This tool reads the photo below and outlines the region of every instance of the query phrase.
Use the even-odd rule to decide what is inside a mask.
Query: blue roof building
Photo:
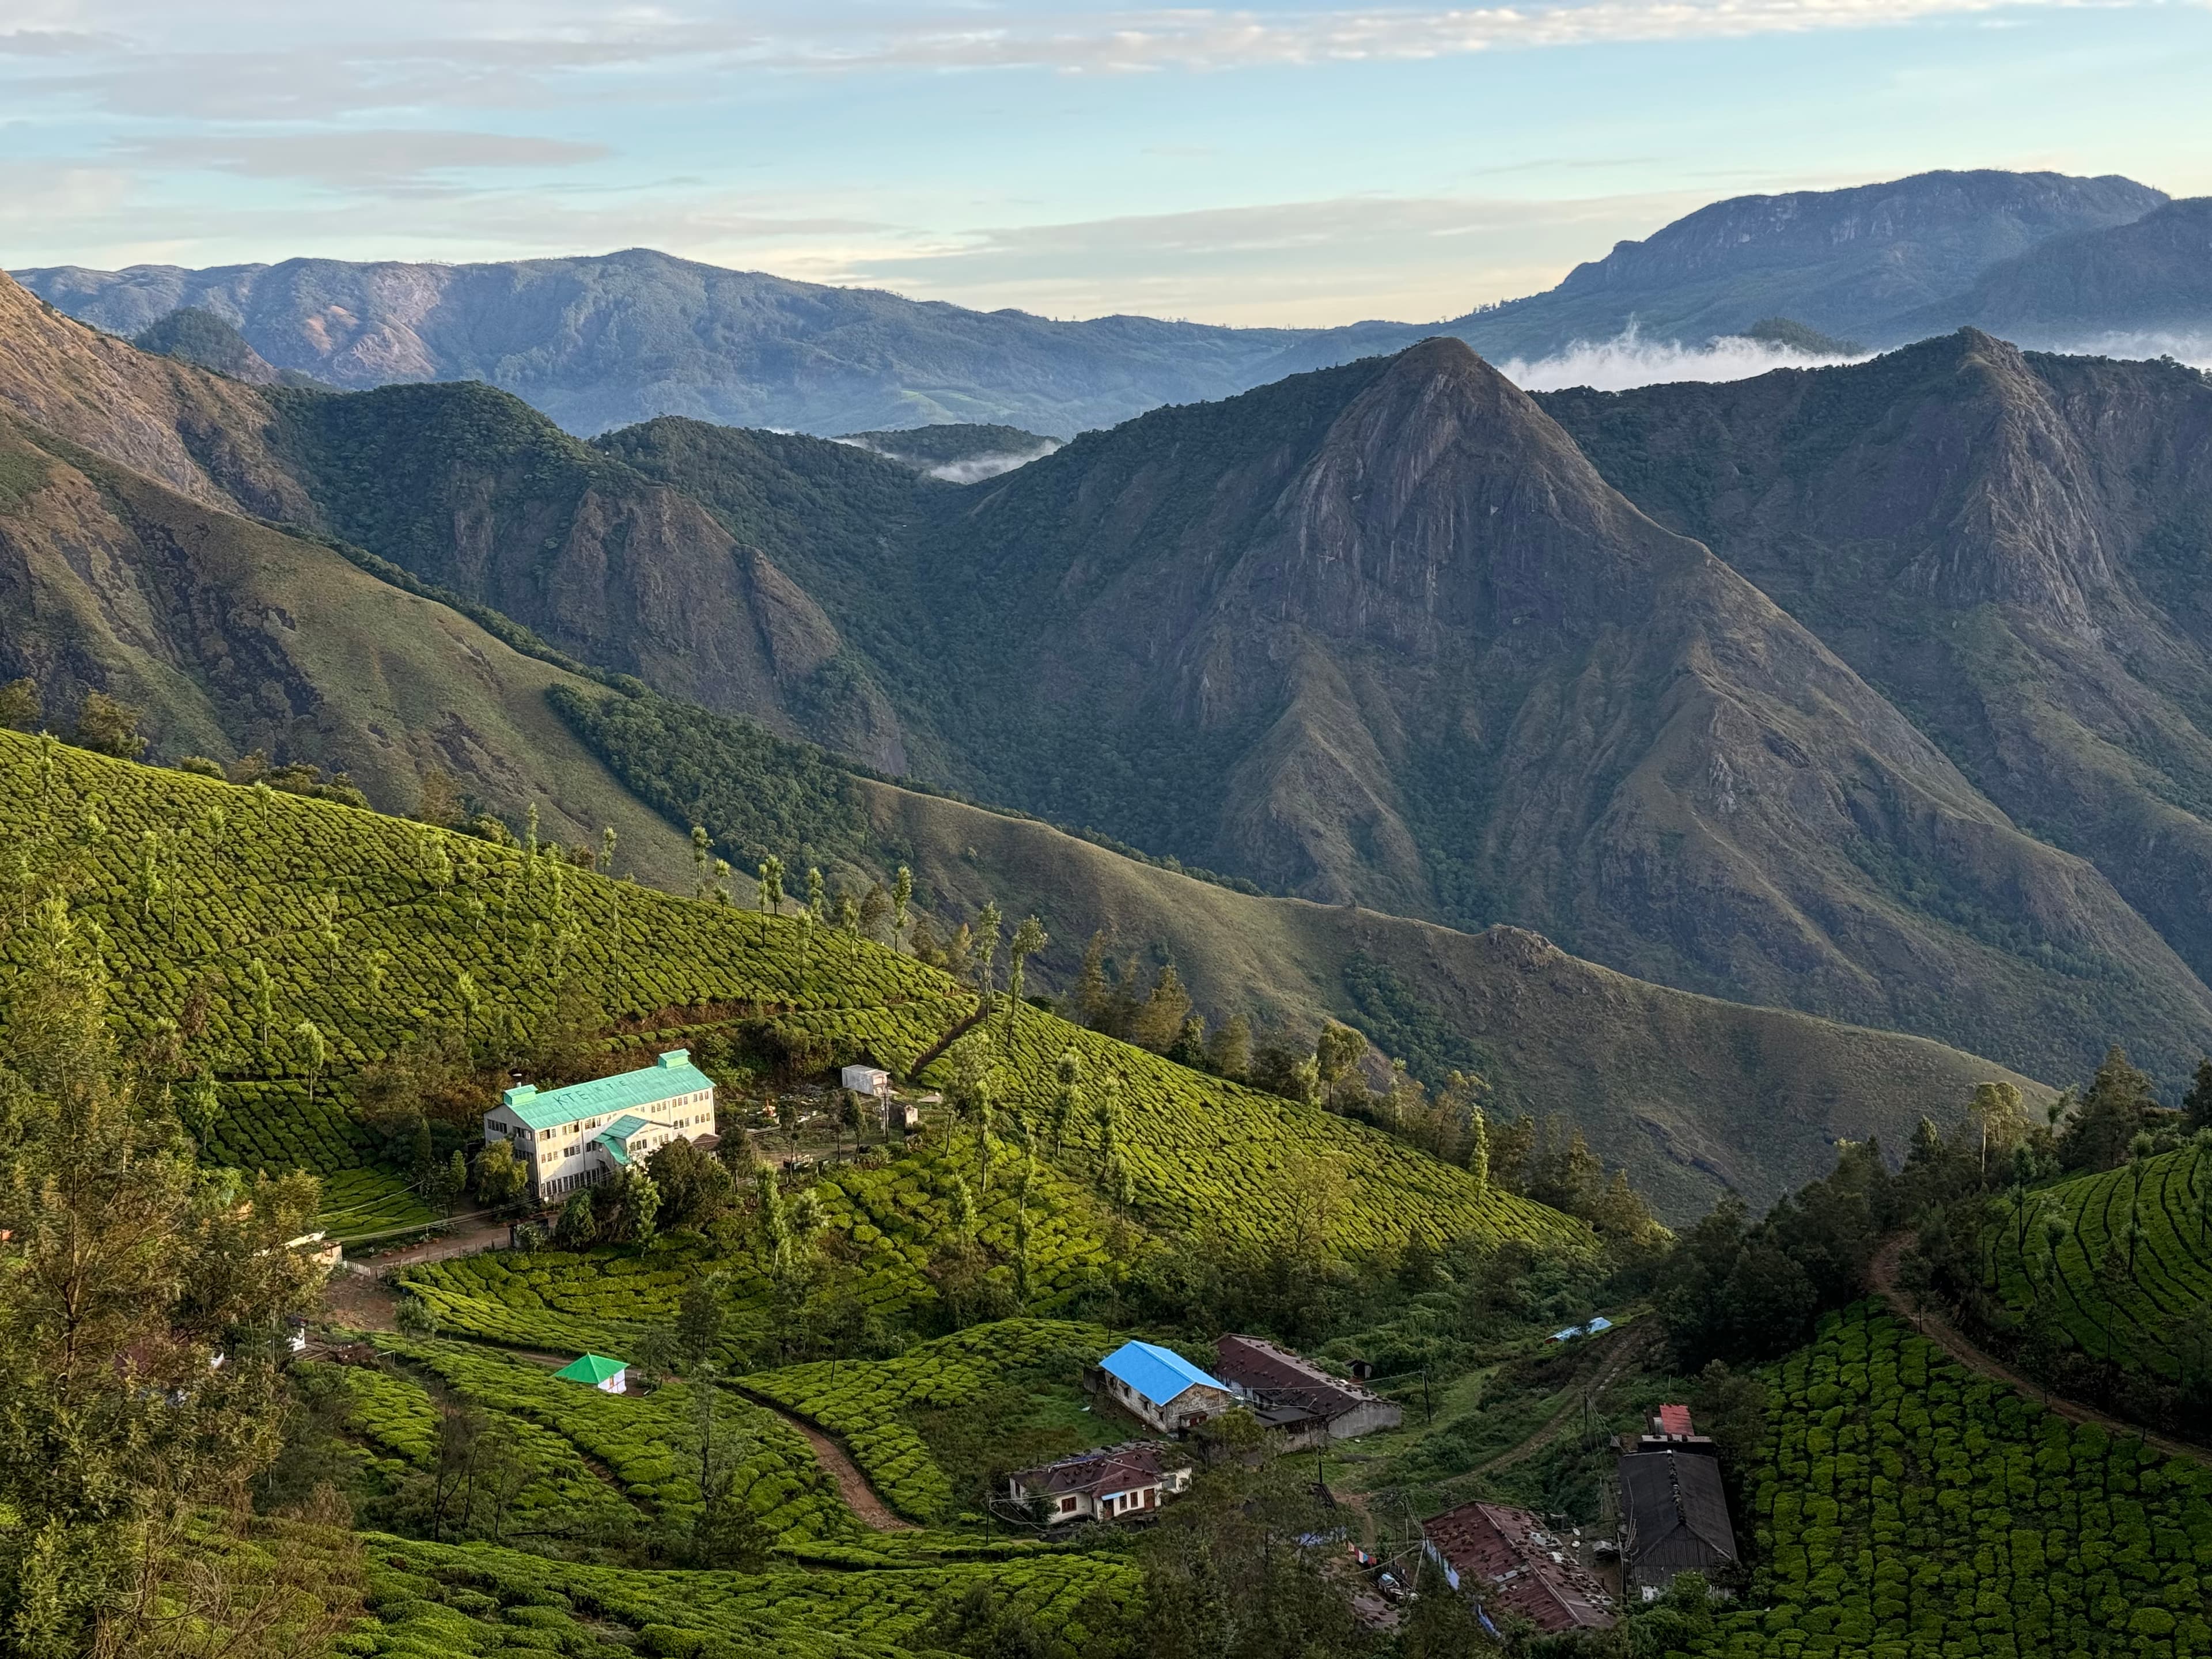
[[[1154,1428],[1178,1431],[1232,1407],[1237,1401],[1230,1387],[1172,1350],[1133,1339],[1100,1362],[1106,1393],[1126,1409]]]
[[[687,1050],[663,1052],[651,1066],[547,1091],[527,1084],[504,1091],[500,1106],[483,1116],[485,1138],[506,1139],[529,1170],[532,1195],[540,1204],[556,1200],[581,1188],[599,1184],[676,1139],[713,1143],[714,1134],[714,1083],[691,1063]]]

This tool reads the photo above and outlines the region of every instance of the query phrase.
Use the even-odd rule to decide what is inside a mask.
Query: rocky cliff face
[[[1696,542],[1660,527],[1607,484],[1558,423],[1457,343],[1432,343],[1389,362],[1315,374],[1204,410],[1166,411],[1030,465],[939,528],[921,577],[954,634],[994,626],[1006,653],[927,713],[967,763],[963,787],[1146,841],[1145,787],[1180,801],[1176,852],[1304,896],[1479,924],[1505,920],[1540,928],[1580,953],[1650,978],[1938,1035],[2051,1071],[2078,1065],[2132,995],[2151,996],[2185,1030],[2205,1032],[2212,996],[2095,868],[2024,835],[1904,714],[1758,587]],[[2077,618],[2096,571],[2076,546],[2094,526],[2023,521],[2007,492],[2053,438],[2032,410],[2008,413],[1992,477],[1959,491],[1958,515],[1987,531],[1990,560],[1927,565],[1924,580],[1954,592],[2006,582]],[[2053,952],[2130,990],[2092,993],[2045,961]],[[1139,775],[1119,820],[1091,780]]]
[[[2094,862],[2199,975],[2212,973],[2212,387],[2179,367],[2034,356],[1971,331],[1847,370],[1777,374],[1735,386],[1656,388],[1615,396],[1560,393],[1544,401],[1604,469],[1657,516],[1699,536],[1901,702],[1989,796],[2041,834]]]

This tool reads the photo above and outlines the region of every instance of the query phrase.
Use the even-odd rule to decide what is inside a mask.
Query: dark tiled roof
[[[1060,1496],[1072,1493],[1091,1494],[1119,1492],[1155,1484],[1170,1465],[1170,1455],[1173,1449],[1155,1442],[1133,1442],[1015,1473],[1012,1478],[1029,1492]]]
[[[1504,1610],[1520,1614],[1547,1634],[1578,1628],[1607,1628],[1614,1622],[1602,1585],[1555,1543],[1531,1512],[1503,1505],[1470,1503],[1424,1522],[1423,1530],[1430,1543],[1471,1587]]]
[[[1231,1334],[1218,1340],[1216,1373],[1224,1380],[1266,1395],[1277,1403],[1296,1406],[1322,1419],[1332,1419],[1378,1397],[1356,1382],[1334,1376],[1301,1357],[1261,1338]]]
[[[1668,1449],[1639,1452],[1621,1457],[1619,1467],[1631,1568],[1645,1583],[1688,1570],[1703,1571],[1738,1558],[1717,1458]]]

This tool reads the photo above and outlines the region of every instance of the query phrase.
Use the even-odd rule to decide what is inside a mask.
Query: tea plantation
[[[2025,1309],[2041,1293],[2046,1305],[2087,1354],[2174,1376],[2179,1368],[2168,1322],[2196,1311],[2212,1294],[2212,1163],[2203,1152],[2190,1146],[2105,1173],[2079,1177],[2031,1197],[2026,1229],[2016,1215],[1993,1226],[1986,1241],[1988,1279],[2008,1304]],[[2055,1249],[2045,1247],[2034,1218],[2036,1201],[2055,1200],[2062,1206],[2068,1230]],[[2127,1242],[2130,1220],[2135,1230],[2131,1257]]]
[[[493,1020],[541,1008],[562,978],[581,979],[631,1041],[680,1038],[744,1013],[765,1013],[901,1071],[973,1008],[972,993],[892,950],[710,902],[676,897],[576,867],[550,849],[532,852],[344,805],[132,763],[0,730],[0,824],[55,856],[78,911],[101,928],[118,976],[117,1018],[135,1035],[194,1016],[223,1089],[211,1150],[240,1165],[337,1174],[368,1160],[371,1138],[348,1109],[351,1075],[433,1024],[487,1036]],[[1139,1221],[1161,1231],[1206,1227],[1243,1240],[1275,1238],[1309,1220],[1340,1250],[1364,1252],[1419,1233],[1434,1240],[1510,1237],[1565,1250],[1589,1243],[1583,1226],[1333,1114],[1228,1084],[1024,1007],[1008,1037],[971,1034],[961,1046],[998,1043],[993,1067],[1009,1113],[1042,1146],[1055,1060],[1074,1047],[1093,1078],[1119,1079],[1118,1143]],[[1096,1129],[1079,1113],[1037,1213],[1072,1218],[1060,1234],[1032,1232],[1033,1293],[1048,1297],[1076,1284],[1100,1257],[1099,1237],[1073,1189],[1092,1184]],[[943,1171],[840,1176],[823,1196],[851,1237],[872,1229],[911,1264]],[[919,1278],[885,1255],[884,1301],[919,1294]],[[322,1067],[296,1031],[313,1024],[328,1053]],[[1341,1195],[1319,1213],[1298,1215],[1317,1187]],[[987,1230],[1012,1231],[1002,1204],[984,1218]],[[550,1340],[550,1328],[501,1340]],[[0,994],[10,970],[0,943]]]
[[[1761,1565],[1748,1608],[1725,1615],[1699,1659],[1811,1659],[1812,1656],[1877,1656],[1879,1659],[2081,1659],[2109,1654],[2183,1659],[2212,1651],[2206,1596],[2212,1585],[2212,1471],[2056,1416],[2003,1386],[1970,1375],[1875,1304],[1861,1304],[1824,1320],[1814,1346],[1781,1364],[1771,1377],[1767,1444],[1747,1482]]]
[[[699,1506],[699,1488],[678,1452],[690,1430],[694,1409],[690,1384],[671,1383],[647,1395],[610,1395],[555,1377],[548,1365],[467,1344],[382,1338],[380,1346],[437,1376],[453,1394],[484,1410],[522,1419],[552,1433],[611,1472],[628,1500],[657,1512],[685,1512]],[[850,1535],[856,1525],[804,1440],[773,1414],[726,1391],[719,1394],[714,1407],[721,1431],[745,1448],[735,1491],[769,1531],[780,1538],[820,1539]]]
[[[878,1493],[901,1512],[921,1522],[945,1519],[953,1500],[952,1485],[903,1414],[915,1408],[967,1406],[1018,1371],[1049,1369],[1073,1371],[1105,1356],[1120,1340],[1103,1328],[1069,1322],[1019,1319],[979,1326],[921,1345],[891,1360],[813,1362],[744,1377],[740,1386],[811,1421],[842,1441]]]
[[[640,1652],[671,1659],[926,1659],[932,1650],[916,1642],[943,1604],[983,1583],[1045,1633],[1080,1650],[1091,1632],[1126,1625],[1139,1589],[1135,1568],[1114,1557],[1041,1552],[1011,1559],[829,1572],[653,1572],[581,1566],[505,1550],[370,1539],[368,1557],[369,1619],[338,1643],[337,1651],[365,1658],[459,1659],[525,1650],[595,1659],[632,1659]]]
[[[400,1373],[362,1366],[317,1364],[302,1368],[302,1386],[313,1397],[335,1394],[343,1400],[343,1427],[366,1449],[366,1473],[377,1488],[387,1492],[398,1490],[410,1473],[427,1472],[435,1462],[440,1412],[420,1382]],[[513,1542],[616,1531],[637,1521],[635,1508],[587,1466],[569,1440],[517,1415],[505,1419],[530,1477],[514,1498],[504,1535]]]

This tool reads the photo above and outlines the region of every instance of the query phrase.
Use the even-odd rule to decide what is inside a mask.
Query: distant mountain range
[[[507,395],[479,386],[402,385],[348,396],[245,386],[107,345],[50,365],[18,398],[26,417],[198,495],[368,551],[595,666],[906,776],[1316,902],[1474,929],[1501,923],[1538,929],[1575,954],[1656,983],[1927,1036],[2051,1079],[2081,1075],[2114,1037],[2172,1078],[2212,1048],[2212,945],[2197,890],[2212,884],[2212,769],[2197,720],[2212,721],[2212,589],[2199,598],[2212,485],[2212,386],[2178,367],[2038,358],[1968,331],[1854,367],[1624,394],[1525,395],[1456,340],[1292,377],[1228,400],[1157,410],[994,478],[957,486],[853,445],[665,417],[582,442]],[[50,319],[45,349],[99,337]],[[100,379],[128,360],[135,391]]]
[[[34,676],[58,728],[88,688],[140,704],[159,759],[247,751],[346,768],[380,807],[413,808],[433,768],[450,774],[473,800],[574,846],[617,830],[621,868],[682,890],[690,881],[686,808],[659,813],[644,802],[707,785],[676,749],[609,757],[557,703],[664,706],[570,663],[480,599],[495,593],[568,642],[792,732],[838,725],[863,746],[939,727],[910,686],[975,677],[986,702],[1006,683],[977,665],[999,653],[1026,678],[1060,634],[1013,647],[1038,620],[1033,585],[1006,618],[948,647],[965,599],[899,619],[893,606],[940,586],[936,565],[872,608],[863,588],[881,568],[991,501],[1005,480],[957,489],[848,445],[665,421],[586,447],[507,396],[475,386],[408,386],[338,397],[244,384],[75,325],[0,277],[0,678]],[[947,926],[990,899],[1044,915],[1056,941],[1040,967],[1065,984],[1090,933],[1105,929],[1133,967],[1172,957],[1209,1012],[1250,1012],[1269,1030],[1310,1032],[1328,1015],[1357,1021],[1416,1064],[1479,1066],[1499,1111],[1561,1114],[1680,1220],[1701,1212],[1724,1181],[1762,1200],[1826,1168],[1835,1137],[1905,1139],[1921,1109],[1953,1110],[1978,1081],[2006,1075],[2043,1098],[2028,1078],[1941,1043],[1688,994],[1607,970],[1513,927],[1470,933],[1367,909],[1235,891],[1012,816],[825,767],[817,757],[798,776],[747,779],[747,806],[782,815],[773,844],[846,880],[911,864],[926,902]],[[1286,395],[1311,411],[1379,384],[1403,391],[1437,369],[1418,358],[1293,382]],[[1510,404],[1619,525],[1634,520],[1510,387]],[[1695,563],[1692,545],[1648,525],[1630,541]],[[1226,404],[1204,414],[1233,428],[1252,410]],[[1159,431],[1143,422],[1121,436],[1148,452]],[[1486,386],[1464,356],[1443,372]]]
[[[1533,361],[1626,331],[1697,345],[1772,322],[1880,348],[1972,324],[2035,346],[2212,334],[2212,281],[2202,256],[2208,202],[2178,203],[2124,178],[1940,172],[1847,190],[1740,198],[1714,204],[1575,270],[1553,290],[1432,325],[1376,322],[1329,329],[1231,329],[1121,316],[1066,323],[726,270],[641,249],[600,257],[453,265],[306,259],[196,270],[160,265],[106,272],[65,265],[16,272],[23,285],[68,313],[130,338],[183,307],[228,320],[270,369],[357,390],[400,381],[477,380],[513,392],[574,432],[587,434],[666,415],[827,435],[943,423],[1003,423],[1060,438],[1113,424],[1158,405],[1218,398],[1297,372],[1396,351],[1437,333],[1462,338],[1493,362]]]

